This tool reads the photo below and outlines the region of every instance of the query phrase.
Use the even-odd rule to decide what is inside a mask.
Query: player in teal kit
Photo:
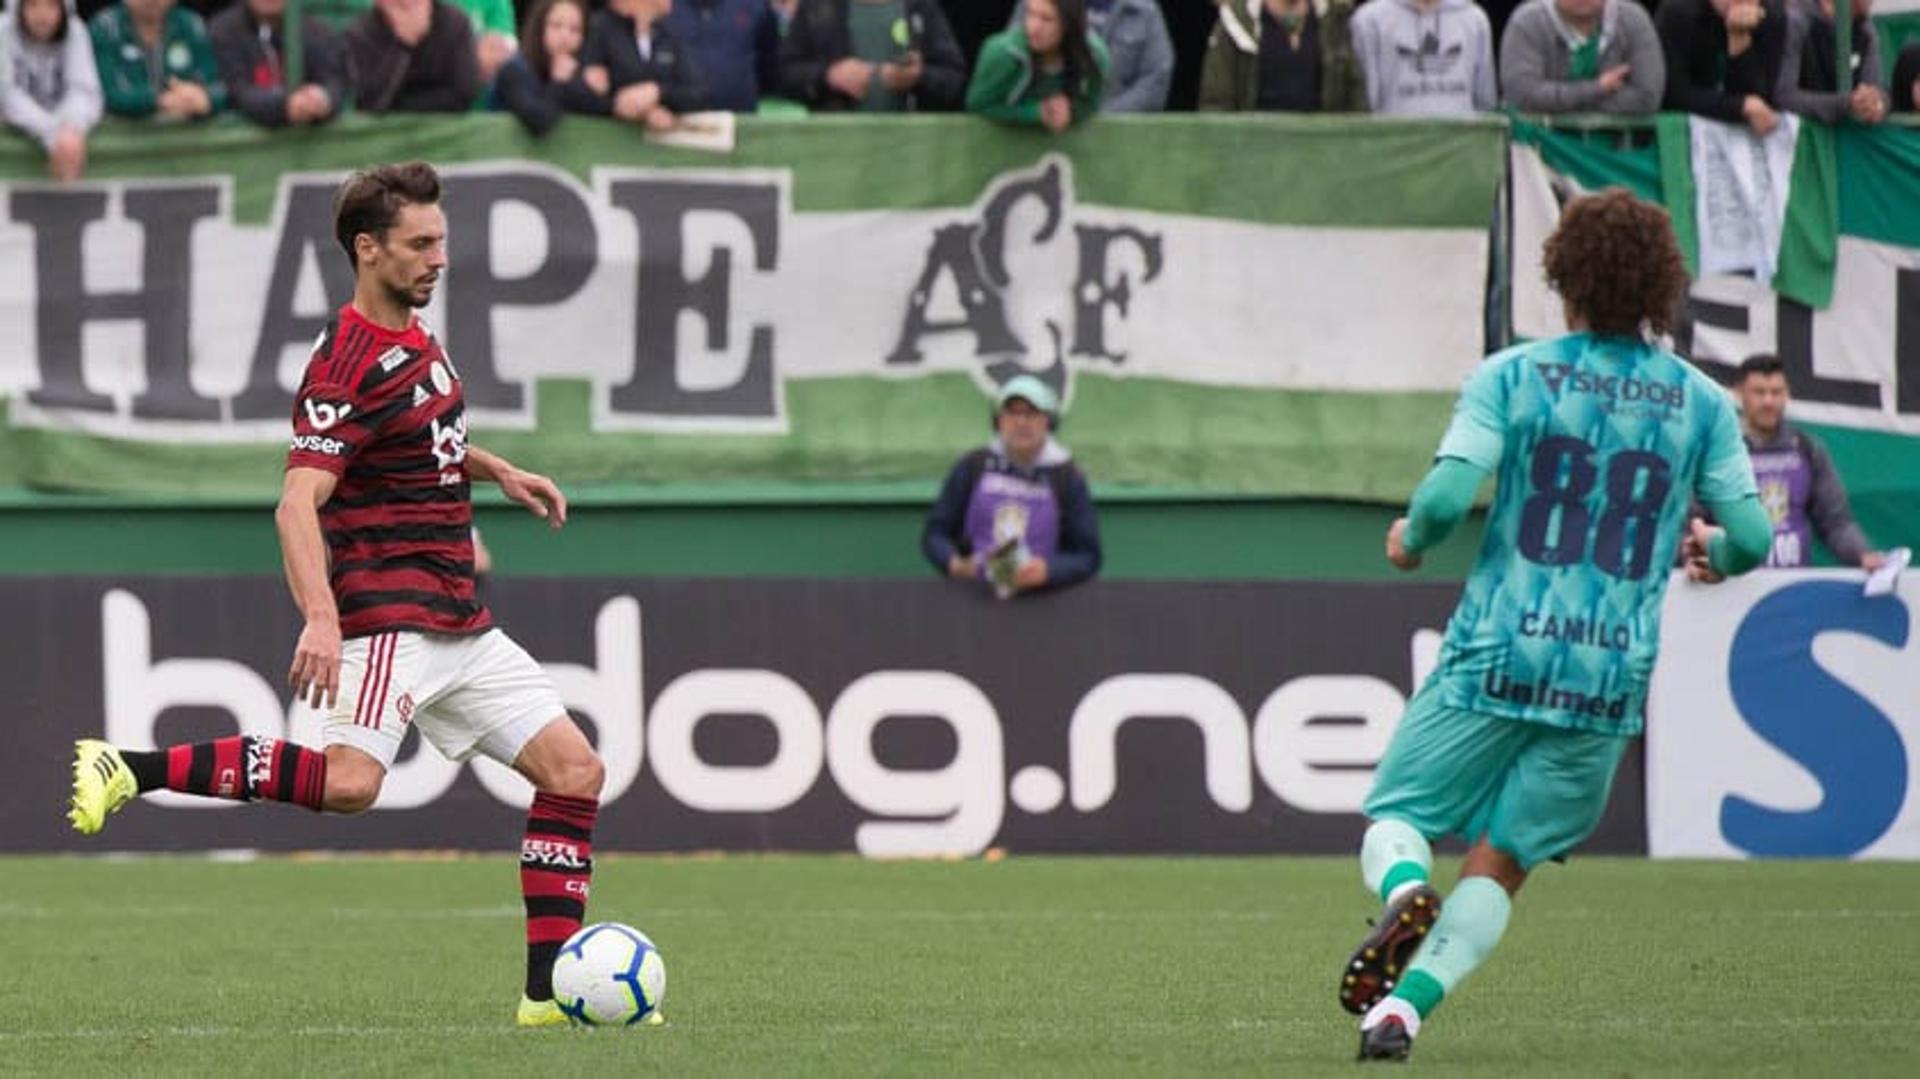
[[[1408,571],[1464,517],[1486,475],[1498,482],[1480,554],[1446,633],[1438,666],[1414,697],[1378,769],[1361,856],[1364,882],[1385,904],[1384,914],[1343,971],[1339,999],[1362,1019],[1361,1059],[1404,1059],[1423,1020],[1494,949],[1506,927],[1513,897],[1535,865],[1565,855],[1592,832],[1605,806],[1614,770],[1630,738],[1641,731],[1644,700],[1658,648],[1659,612],[1678,545],[1695,572],[1742,573],[1764,560],[1770,537],[1735,412],[1723,391],[1697,369],[1647,340],[1667,331],[1687,287],[1684,266],[1664,211],[1616,190],[1572,202],[1545,250],[1545,269],[1575,333],[1494,354],[1469,379],[1430,472],[1386,539],[1389,560]],[[1431,839],[1456,834],[1472,844],[1445,905],[1428,883]],[[1686,518],[1694,496],[1712,510],[1722,530]]]

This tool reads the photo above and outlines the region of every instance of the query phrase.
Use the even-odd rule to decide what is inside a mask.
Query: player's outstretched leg
[[[1396,819],[1381,819],[1370,826],[1363,841],[1361,855],[1362,876],[1369,890],[1379,896],[1384,908],[1372,931],[1353,952],[1342,972],[1338,999],[1346,1010],[1360,1016],[1390,993],[1440,913],[1441,900],[1428,883],[1432,858],[1430,846],[1418,830]]]
[[[74,829],[85,835],[101,831],[107,817],[140,794],[161,789],[239,801],[268,800],[286,802],[321,811],[326,788],[327,760],[325,753],[276,739],[243,735],[149,751],[122,750],[98,739],[76,741],[72,788],[68,816]]]
[[[1511,859],[1482,845],[1470,853],[1461,879],[1447,898],[1445,908],[1410,965],[1389,995],[1371,1008],[1363,1020],[1359,1059],[1406,1059],[1423,1020],[1491,954],[1504,934],[1512,909],[1510,889],[1517,889],[1525,875]],[[1490,869],[1500,876],[1477,875]]]
[[[564,1025],[568,1020],[553,999],[552,969],[561,945],[583,926],[592,870],[592,835],[597,816],[604,766],[572,720],[563,716],[550,723],[529,741],[513,764],[537,789],[529,814],[521,850],[521,882],[526,914],[527,962],[525,988],[515,1019],[519,1026]]]

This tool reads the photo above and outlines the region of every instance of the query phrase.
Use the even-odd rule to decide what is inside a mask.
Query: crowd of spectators
[[[505,109],[541,135],[572,112],[615,117],[655,131],[672,128],[687,111],[966,111],[1058,134],[1100,113],[1165,109],[1176,63],[1163,0],[1015,0],[1005,29],[986,38],[971,64],[948,16],[957,0],[522,0],[526,18],[516,27],[514,0],[306,0],[297,35],[284,26],[287,0],[100,0],[88,19],[72,0],[9,0],[0,18],[0,106],[8,123],[44,147],[51,175],[67,180],[85,172],[87,135],[102,114],[188,123],[231,110],[265,126],[322,125],[349,109],[378,113]],[[1834,0],[1522,0],[1504,20],[1498,39],[1486,9],[1471,0],[1185,0],[1215,8],[1199,76],[1200,110],[1372,112],[1410,117],[1493,112],[1648,114],[1663,108],[1744,124],[1764,136],[1785,110],[1831,122],[1873,123],[1920,105],[1920,42],[1906,47],[1887,80],[1868,0],[1854,0],[1849,69],[1837,63]]]

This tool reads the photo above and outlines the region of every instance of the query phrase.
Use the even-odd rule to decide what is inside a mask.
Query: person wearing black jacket
[[[1786,15],[1780,0],[1664,0],[1654,19],[1666,56],[1667,79],[1664,108],[1734,123],[1744,123],[1757,135],[1766,136],[1779,124],[1774,99],[1786,36]]]
[[[611,106],[606,96],[595,93],[585,80],[586,67],[581,61],[588,11],[586,0],[537,0],[521,26],[521,50],[500,69],[494,84],[495,105],[513,113],[533,135],[540,136],[550,131],[567,111],[607,115]]]
[[[372,112],[464,112],[471,108],[482,88],[471,21],[464,11],[437,0],[375,0],[375,6],[347,30],[360,108]]]
[[[582,58],[586,82],[596,91],[610,95],[613,116],[656,130],[671,129],[679,114],[704,107],[704,95],[701,78],[691,53],[684,48],[665,21],[673,0],[609,0],[608,6],[592,17]]]
[[[231,104],[250,119],[266,127],[297,126],[329,122],[350,102],[352,90],[346,43],[321,20],[310,16],[301,21],[303,81],[296,89],[287,89],[282,28],[286,0],[245,0],[216,14],[209,22],[209,35]]]
[[[1912,113],[1920,110],[1920,41],[1905,46],[1899,54],[1895,65],[1890,89],[1891,111],[1899,113]]]
[[[781,92],[813,109],[873,111],[949,110],[961,107],[968,79],[967,65],[950,25],[936,0],[801,0],[780,50]],[[865,28],[886,21],[893,12],[892,26],[877,36]]]

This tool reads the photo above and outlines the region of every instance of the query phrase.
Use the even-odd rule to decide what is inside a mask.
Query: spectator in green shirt
[[[1040,126],[1056,134],[1096,114],[1100,109],[1109,60],[1105,43],[1088,32],[1085,0],[1030,0],[1022,23],[984,41],[966,98],[967,110],[993,119]]]
[[[515,10],[512,0],[450,0],[452,5],[466,12],[472,24],[482,85],[491,84],[500,68],[518,52],[515,22]]]
[[[98,69],[108,113],[135,118],[156,117],[169,120],[189,120],[217,113],[226,107],[227,95],[205,24],[198,15],[175,6],[175,0],[123,0],[98,12],[89,23]]]

